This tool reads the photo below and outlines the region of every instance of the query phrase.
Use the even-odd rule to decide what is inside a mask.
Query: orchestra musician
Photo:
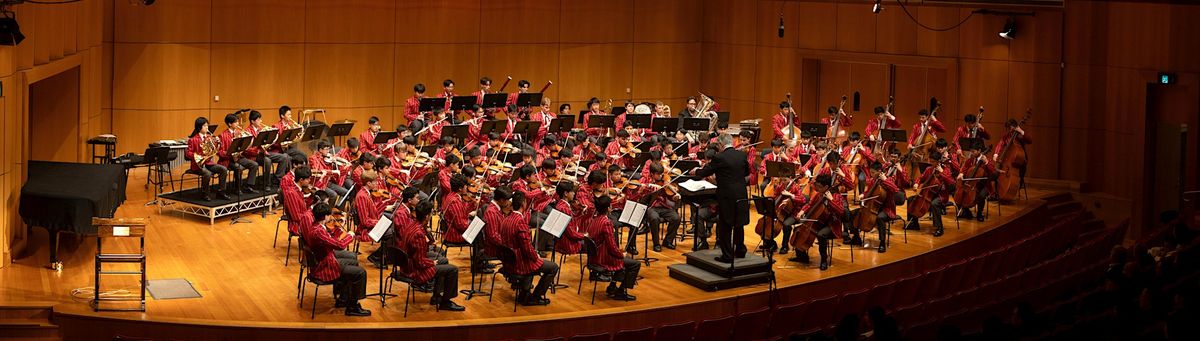
[[[636,285],[641,263],[622,254],[617,244],[612,222],[606,216],[611,204],[611,198],[603,196],[595,200],[594,214],[582,217],[590,236],[596,244],[597,248],[595,257],[588,257],[589,264],[598,266],[607,271],[614,271],[614,277],[609,278],[595,272],[590,275],[593,280],[610,282],[605,292],[609,298],[624,301],[633,301],[637,298],[627,292]],[[622,283],[619,287],[614,282],[618,280]]]
[[[339,168],[340,163],[331,152],[332,147],[328,141],[324,140],[320,140],[317,144],[316,152],[310,157],[308,163],[311,169],[315,172],[320,173],[314,183],[315,187],[325,191],[331,197],[338,197],[346,195],[348,192],[347,188],[341,186],[343,174]]]
[[[956,177],[966,186],[976,192],[974,205],[975,211],[974,219],[981,222],[985,219],[983,212],[989,195],[995,192],[992,188],[993,178],[998,174],[994,163],[985,156],[978,146],[963,146],[960,151],[962,155],[959,164],[961,171]],[[972,218],[970,207],[962,207],[961,203],[956,203],[959,207],[959,218],[968,219]]]
[[[359,135],[359,142],[355,144],[361,145],[361,148],[367,152],[374,154],[378,154],[382,152],[374,142],[376,135],[381,131],[381,126],[379,123],[379,118],[376,116],[371,116],[368,120],[368,129],[364,131]],[[357,150],[353,151],[357,153]],[[352,159],[347,159],[352,161]]]
[[[551,124],[553,119],[557,117],[556,113],[551,110],[551,100],[547,97],[543,97],[541,102],[540,111],[536,114],[531,115],[530,120],[539,122],[539,128],[535,136],[531,137],[531,141],[534,141],[534,149],[541,148],[541,144],[544,138],[548,136],[550,124]]]
[[[428,283],[432,281],[433,295],[430,300],[430,305],[436,305],[443,311],[462,311],[466,309],[451,300],[458,295],[458,267],[448,264],[447,260],[440,254],[434,251],[429,251],[429,242],[424,227],[431,220],[433,204],[427,201],[422,201],[413,209],[413,219],[408,219],[401,221],[394,225],[396,240],[396,247],[404,252],[407,256],[407,262],[400,262],[397,270],[417,283]]]
[[[747,163],[753,167],[757,167],[758,150],[752,143],[754,136],[754,132],[747,130],[741,130],[735,138],[735,148],[743,149],[747,155]],[[759,186],[759,176],[758,172],[750,172],[748,182],[749,186]]]
[[[247,157],[254,158],[256,162],[262,165],[263,174],[267,175],[266,184],[267,188],[272,188],[291,168],[291,157],[285,154],[263,150],[263,148],[258,146],[250,148],[243,154]],[[249,122],[249,127],[247,128],[252,135],[256,136],[262,131],[275,128],[265,125],[262,121],[262,114],[256,110],[252,110],[248,115]],[[272,173],[272,164],[276,165]]]
[[[661,252],[661,248],[676,249],[675,242],[681,220],[676,208],[681,198],[677,188],[670,181],[670,175],[665,173],[664,167],[661,162],[650,163],[649,170],[650,179],[642,179],[645,188],[642,196],[650,196],[649,209],[647,215],[650,226],[654,252]],[[663,245],[660,246],[658,235],[658,226],[663,222],[667,222],[667,230],[664,236]]]
[[[601,110],[600,99],[593,97],[587,103],[588,111],[584,113],[583,123],[584,121],[584,127],[590,126],[590,120],[593,115],[606,115],[607,113]],[[601,136],[606,134],[608,128],[586,128],[587,135],[592,136]],[[614,119],[614,126],[616,126]]]
[[[413,122],[424,118],[419,109],[420,100],[424,98],[426,89],[425,85],[421,83],[418,83],[413,86],[413,96],[406,99],[405,106],[404,116],[407,122],[411,124]]]
[[[427,199],[422,199],[420,195],[420,190],[416,187],[405,187],[398,197],[402,200],[398,203],[390,206],[391,210],[393,226],[398,226],[404,222],[416,220],[414,211],[418,204],[424,202],[428,202]],[[379,268],[385,267],[383,253],[387,248],[381,247],[370,254],[366,259]],[[380,239],[380,245],[389,245],[395,235],[395,228],[386,230]],[[372,229],[375,225],[369,225],[365,229]],[[386,215],[386,210],[380,213],[381,216]],[[355,205],[358,205],[358,198],[356,197]],[[360,221],[363,213],[359,213]]]
[[[783,245],[778,247],[778,254],[785,254],[789,253],[791,236],[796,225],[800,222],[799,217],[799,209],[806,203],[808,198],[804,196],[804,189],[805,185],[796,177],[776,177],[771,180],[769,186],[775,186],[774,192],[780,196],[775,200],[776,208],[776,217],[782,226],[782,239]],[[772,250],[775,246],[774,240],[766,240],[763,245],[769,250]],[[785,199],[791,201],[790,205],[781,205]],[[806,172],[803,168],[796,170],[800,175]],[[807,258],[800,259],[798,257],[797,261],[808,262]]]
[[[443,91],[437,95],[441,98],[446,98],[444,110],[450,111],[451,101],[454,96],[455,96],[454,89],[455,84],[453,80],[449,79],[445,79],[443,82]],[[452,117],[455,115],[451,115]]]
[[[480,79],[479,83],[481,88],[470,95],[477,97],[477,105],[483,105],[483,98],[485,94],[489,94],[492,81],[490,78],[485,76]]]
[[[225,166],[218,164],[215,155],[205,155],[205,145],[210,146],[206,149],[216,152],[220,147],[218,138],[211,135],[208,129],[208,120],[204,117],[199,117],[195,119],[194,128],[189,137],[185,154],[185,158],[190,161],[190,170],[199,174],[201,178],[201,190],[205,201],[213,201],[213,193],[216,193],[217,198],[224,200],[231,200],[226,193],[226,175],[228,170]],[[218,178],[218,187],[210,188],[211,180],[214,175]]]
[[[962,154],[962,147],[960,144],[960,140],[964,138],[978,138],[984,140],[990,140],[990,135],[986,130],[975,114],[966,114],[964,117],[965,124],[958,127],[952,140],[957,154]]]
[[[853,117],[849,115],[841,108],[834,106],[827,107],[828,116],[821,119],[821,123],[828,124],[833,137],[842,137],[847,135],[845,129],[850,128],[853,124]],[[836,127],[834,126],[833,122],[837,122]]]
[[[552,201],[545,207],[539,210],[546,214],[553,208],[573,218],[559,237],[552,246],[556,252],[563,255],[569,255],[581,253],[582,243],[586,233],[592,231],[592,227],[585,223],[585,217],[596,216],[594,209],[589,207],[584,207],[578,199],[574,182],[559,182],[556,186],[552,183],[548,184],[554,186],[555,195]],[[607,216],[600,216],[607,220]],[[611,229],[611,220],[609,224]]]
[[[837,237],[837,232],[842,230],[842,218],[845,213],[846,204],[843,197],[833,193],[833,180],[830,174],[821,174],[816,177],[813,184],[814,192],[800,211],[798,216],[817,220],[813,225],[819,250],[820,261],[819,269],[823,271],[829,268],[830,256],[827,251],[830,239]],[[806,212],[813,212],[818,204],[825,206],[826,213],[818,217],[808,217]],[[808,255],[798,252],[793,260],[803,263],[807,263]],[[824,196],[824,200],[817,200],[819,196]]]
[[[934,150],[929,153],[929,159],[935,163],[926,169],[919,180],[912,186],[918,193],[918,197],[909,200],[922,200],[919,193],[925,190],[932,191],[932,199],[930,203],[929,214],[932,219],[935,230],[932,235],[939,238],[944,232],[943,224],[941,218],[944,213],[945,206],[949,203],[949,196],[953,192],[954,178],[948,168],[942,165],[944,157],[941,152]],[[912,230],[920,230],[918,220],[922,217],[916,216],[909,216],[905,229]]]
[[[393,202],[390,192],[383,188],[378,180],[380,175],[374,171],[367,171],[362,174],[362,179],[365,183],[363,188],[357,191],[354,200],[354,206],[357,210],[358,222],[356,232],[361,242],[370,242],[367,232],[374,227]]]
[[[892,181],[885,172],[881,163],[872,161],[867,168],[869,173],[866,181],[866,188],[880,188],[885,195],[864,199],[864,206],[866,200],[875,200],[879,202],[882,209],[877,213],[875,229],[878,233],[879,244],[876,250],[880,253],[886,252],[888,241],[888,222],[899,218],[896,209],[896,200],[893,198],[898,194],[903,194],[899,186]],[[872,195],[868,193],[865,195]]]
[[[629,167],[640,150],[635,148],[630,140],[630,133],[626,130],[618,130],[616,134],[616,139],[608,144],[604,150],[605,157],[611,158],[613,164],[622,167]]]
[[[345,250],[353,240],[355,234],[327,226],[327,218],[331,213],[331,207],[324,203],[318,203],[312,210],[311,215],[302,215],[298,217],[303,233],[303,240],[307,245],[311,257],[316,258],[316,266],[310,270],[311,276],[327,282],[333,282],[337,300],[335,308],[345,308],[345,316],[370,316],[371,312],[362,308],[358,301],[365,297],[366,271],[358,265],[356,254]]]
[[[313,196],[305,194],[305,188],[311,188],[311,170],[306,166],[299,166],[293,171],[286,175],[281,181],[281,185],[280,189],[282,196],[284,214],[288,216],[288,229],[291,235],[301,235],[302,230],[297,217],[301,215],[307,215],[311,214],[309,207],[316,202]]]
[[[883,129],[898,129],[902,128],[902,123],[889,111],[882,106],[876,106],[873,110],[875,115],[874,119],[869,121],[864,130],[864,134],[866,134],[866,138],[869,143],[871,148],[875,148],[875,144],[882,143],[881,138],[881,133]]]
[[[846,173],[855,178],[854,182],[858,184],[857,189],[861,192],[864,188],[867,177],[867,166],[871,162],[875,162],[876,158],[874,154],[862,141],[859,132],[850,132],[847,144],[841,150],[841,154],[850,167],[851,173]]]
[[[929,111],[922,109],[918,111],[918,122],[914,123],[911,134],[909,134],[908,144],[911,146],[915,146],[921,143],[915,139],[923,135],[932,136],[932,139],[936,139],[938,134],[944,133],[946,130],[942,122],[938,119],[936,115],[930,115]]]
[[[999,162],[999,152],[1005,150],[1006,146],[1015,143],[1017,147],[1024,148],[1025,145],[1033,144],[1033,141],[1020,126],[1016,119],[1009,119],[1005,124],[1006,132],[1007,132],[1006,136],[1011,135],[1016,137],[1014,139],[1006,138],[999,141],[993,150],[994,152],[992,159],[994,161]],[[1020,177],[1023,179],[1026,170],[1022,164],[1018,169],[1020,172]]]
[[[750,170],[745,152],[733,148],[733,138],[727,134],[720,134],[717,139],[718,146],[723,147],[723,151],[716,155],[710,162],[699,169],[693,169],[694,175],[699,177],[716,176],[719,216],[717,223],[717,242],[722,254],[715,259],[720,262],[729,263],[735,258],[744,258],[747,250],[744,244],[744,234],[743,227],[749,223],[749,203],[747,199],[746,180]]]
[[[512,274],[524,276],[540,275],[538,282],[531,292],[519,290],[517,301],[526,306],[548,305],[551,301],[544,296],[559,271],[559,267],[554,261],[542,258],[534,248],[530,234],[527,210],[522,193],[513,193],[507,188],[497,188],[493,194],[493,200],[484,213],[485,229],[487,233],[487,242],[492,245],[498,245],[512,251],[514,259],[501,259],[504,263],[503,274],[507,275]],[[530,283],[521,283],[523,288],[527,288]]]
[[[788,101],[781,101],[779,105],[779,111],[772,119],[772,127],[775,138],[786,139],[792,139],[788,132],[793,128],[798,129],[800,122],[794,121],[792,116],[791,105]],[[792,127],[787,126],[790,121],[792,125]]]
[[[679,118],[688,118],[695,117],[699,114],[697,106],[697,99],[693,96],[689,96],[685,103],[685,108],[679,112]],[[667,110],[666,107],[662,110]],[[657,106],[659,107],[663,107],[665,106]]]
[[[268,150],[273,153],[281,153],[289,155],[294,159],[298,157],[301,158],[309,157],[293,143],[295,141],[283,141],[277,137],[277,142],[270,146]],[[280,119],[274,126],[281,134],[286,130],[304,127],[294,121],[291,108],[286,105],[282,105],[278,111]]]
[[[790,152],[787,154],[794,160],[799,160],[801,155],[811,155],[817,152],[813,140],[812,132],[807,131],[802,131],[798,141],[787,140],[785,141],[790,148]]]
[[[444,233],[443,238],[446,243],[465,243],[466,241],[462,234],[466,232],[471,218],[476,216],[478,207],[477,198],[466,198],[464,191],[468,183],[467,179],[464,175],[455,173],[450,181],[450,190],[443,199],[442,221]],[[477,256],[483,251],[483,237],[474,239],[472,250],[473,254],[471,258],[475,262],[472,266],[471,273],[491,273],[492,266],[482,257]]]
[[[220,149],[218,153],[219,163],[223,166],[232,171],[234,180],[235,191],[252,194],[259,193],[253,189],[256,182],[259,168],[259,164],[242,154],[231,154],[229,150],[234,139],[244,137],[252,137],[249,132],[242,128],[240,119],[237,114],[231,113],[225,116],[224,120],[227,127],[219,136],[220,142]],[[247,170],[247,177],[248,181],[244,185],[241,175],[241,170]]]

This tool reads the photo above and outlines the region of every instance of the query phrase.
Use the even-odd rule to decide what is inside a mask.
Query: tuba
[[[718,121],[716,113],[709,110],[714,106],[715,101],[702,93],[699,93],[700,96],[698,100],[697,112],[695,113],[693,117],[700,118],[710,118],[710,124],[707,132],[711,132],[716,131]],[[686,136],[692,141],[700,141],[700,133],[693,131],[689,131]]]

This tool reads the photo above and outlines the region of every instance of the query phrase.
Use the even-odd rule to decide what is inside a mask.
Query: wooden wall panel
[[[305,41],[312,43],[388,43],[393,41],[396,30],[396,2],[387,2],[367,0],[314,0],[306,3],[305,16],[312,19],[305,19]]]
[[[961,113],[976,112],[979,106],[983,105],[988,112],[996,114],[1008,113],[1009,67],[1008,62],[998,61],[963,59],[960,64],[962,72],[959,85],[959,106],[953,106],[945,105],[943,109],[945,113],[957,116]],[[991,120],[998,119],[1001,115],[997,115],[984,118]],[[933,94],[940,99],[944,97]]]
[[[861,2],[857,3],[837,3],[837,23],[836,48],[841,51],[874,52],[876,48],[876,15],[870,11],[872,3]]]
[[[199,109],[208,107],[209,99],[209,68],[210,58],[207,44],[123,44],[114,45],[113,86],[113,107],[119,109]]]
[[[711,42],[705,42],[701,44],[700,69],[700,90],[711,96],[731,97],[731,87],[733,68],[727,66],[732,64],[732,51],[734,47],[728,44]]]
[[[212,120],[207,109],[199,110],[137,110],[113,109],[112,114],[114,118],[112,132],[119,137],[118,152],[143,152],[147,144],[158,140],[186,138],[193,128],[195,118],[203,116]]]
[[[474,14],[477,18],[480,13],[488,13],[484,20],[483,29],[479,30],[479,40],[483,42],[504,43],[558,43],[560,25],[574,23],[561,23],[559,19],[560,5],[560,0],[522,0],[520,1],[481,1],[480,5],[482,9]],[[407,35],[411,33],[411,27],[403,28]],[[469,7],[462,10],[469,11]]]
[[[391,106],[393,99],[393,69],[394,61],[392,44],[310,44],[305,50],[304,89],[305,105],[309,107],[376,107]]]
[[[305,41],[306,14],[304,2],[285,0],[242,1],[233,0],[214,0],[212,4],[212,42],[247,43],[299,43]],[[314,18],[314,20],[323,20],[323,18]]]
[[[475,44],[397,44],[395,58],[394,94],[393,102],[402,105],[407,98],[412,96],[414,84],[423,83],[427,89],[426,96],[433,96],[442,91],[442,81],[448,78],[456,82],[456,93],[469,93],[476,90],[480,73],[480,46]]]
[[[1151,69],[1162,69],[1168,67],[1169,53],[1171,5],[1165,4],[1152,4],[1114,2],[1108,4],[1109,8],[1106,24],[1110,27],[1106,42],[1108,59],[1106,65]]]
[[[838,106],[843,95],[851,95],[851,77],[852,63],[823,60],[820,64],[819,91],[813,113],[803,115],[810,122],[814,122],[820,119],[828,116],[827,109],[831,106]]]
[[[903,11],[897,10],[899,6],[895,6],[876,15],[875,52],[884,53],[912,55],[917,53],[918,27]],[[909,8],[916,17],[922,8]]]
[[[1194,58],[1200,51],[1200,34],[1195,34],[1200,31],[1200,20],[1194,20],[1200,17],[1200,7],[1194,6],[1174,6],[1171,10],[1170,28],[1171,38],[1169,45],[1171,54],[1170,65],[1173,70],[1192,72],[1200,72],[1200,58]]]
[[[632,87],[632,65],[633,57],[632,44],[562,44],[560,51],[560,76],[563,85],[561,89],[561,101],[579,102],[595,97],[605,100],[609,98],[619,99],[627,97],[623,89]]]
[[[531,84],[530,91],[537,91],[543,87],[548,80],[557,80],[559,71],[558,44],[480,44],[479,51],[478,70],[480,77],[487,76],[493,79],[492,91],[498,91],[507,76],[511,75],[513,79],[504,92],[515,92],[520,80],[528,80]],[[469,84],[471,88],[463,87],[464,91],[468,89],[472,91],[477,90],[478,78]],[[555,93],[554,89],[561,84],[556,84],[549,89],[545,95],[550,96]]]
[[[112,24],[114,25],[114,42],[136,42],[147,43],[152,42],[187,43],[210,42],[212,2],[201,0],[181,0],[179,1],[165,1],[149,6],[138,6],[125,1],[114,1],[114,15]]]
[[[706,0],[703,5],[703,11],[702,37],[704,41],[737,44],[755,44],[758,25],[746,25],[742,23],[755,22],[758,14],[759,1],[747,1],[735,2],[719,0]]]
[[[213,44],[211,48],[212,53],[211,88],[212,95],[221,97],[220,101],[212,104],[216,108],[249,108],[270,107],[290,102],[294,105],[303,105],[294,100],[303,98],[304,80],[304,46],[300,44]]]
[[[1004,27],[1007,17],[987,15],[975,15],[959,28],[959,56],[965,58],[989,59],[994,60],[1005,60],[1009,59],[1012,41],[1000,37],[998,33]],[[966,16],[970,9],[961,9],[960,15]]]
[[[883,106],[887,104],[890,87],[892,82],[889,65],[877,64],[856,63],[851,66],[849,100],[845,108],[846,112],[855,115],[855,131],[864,131],[868,117],[872,117],[874,106]],[[853,95],[855,91],[860,92],[860,109],[857,113],[853,111]]]
[[[736,68],[731,72],[730,79],[730,88],[728,96],[739,99],[753,99],[757,93],[756,82],[757,73],[761,71],[748,67]],[[731,65],[741,65],[746,66],[755,64],[758,57],[758,49],[752,46],[736,45],[731,48]],[[702,71],[702,74],[709,72],[707,69]]]
[[[895,66],[895,95],[895,105],[892,113],[899,119],[905,130],[910,130],[911,124],[917,121],[915,113],[919,110],[928,106],[928,100],[930,96],[929,85],[930,72],[928,68],[909,66]]]
[[[480,38],[481,27],[480,2],[474,1],[399,1],[396,12],[395,41],[407,43],[441,43],[450,42],[459,43],[478,42]],[[501,24],[489,22],[487,28]]]
[[[634,15],[633,22],[635,42],[700,42],[702,32],[699,26],[703,23],[702,4],[692,0],[656,0],[652,1],[635,1],[633,11]]]
[[[792,93],[794,102],[798,100],[797,96],[801,91],[801,82],[802,78],[800,58],[794,49],[760,46],[757,50],[755,57],[757,67],[753,98],[756,102],[777,104],[786,98],[786,93]]]
[[[1038,126],[1059,128],[1058,118],[1062,116],[1059,109],[1061,77],[1059,65],[1016,62],[1010,62],[1009,67],[1008,109],[1007,116],[1019,120],[1027,108],[1032,110],[1033,114],[1043,118],[1036,121]],[[1000,119],[1000,114],[993,116]]]
[[[959,55],[959,28],[943,31],[935,31],[924,29],[917,30],[917,53],[921,55],[947,57]],[[922,6],[912,14],[927,26],[940,29],[950,27],[961,21],[967,14],[957,8],[952,7]]]
[[[560,41],[564,43],[606,43],[629,42],[634,40],[633,4],[634,0],[613,0],[609,1],[562,1]]]
[[[700,63],[701,47],[699,42],[693,43],[642,43],[634,44],[633,53],[633,68],[632,91],[635,99],[651,100],[661,98],[677,98],[691,96],[695,96],[700,89]]]

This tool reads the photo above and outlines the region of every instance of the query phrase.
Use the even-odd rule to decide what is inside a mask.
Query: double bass
[[[910,152],[915,156],[914,160],[922,162],[926,161],[930,147],[936,142],[936,137],[930,132],[929,123],[936,115],[938,110],[941,106],[941,102],[933,99],[934,105],[932,110],[929,114],[929,119],[922,123],[922,128],[914,142],[913,146],[910,147]]]
[[[1020,174],[1016,171],[1025,168],[1027,161],[1027,156],[1023,145],[1017,140],[1018,136],[1016,131],[1011,131],[1004,138],[1006,142],[1004,148],[996,153],[999,155],[997,167],[997,171],[1000,173],[997,182],[997,197],[1002,201],[1010,201],[1015,199],[1020,189]],[[1017,125],[1022,127],[1031,116],[1031,110],[1027,109],[1025,114]]]

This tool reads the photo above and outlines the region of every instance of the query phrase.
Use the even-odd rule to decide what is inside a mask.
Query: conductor
[[[721,256],[714,258],[720,262],[730,263],[735,258],[744,258],[747,251],[744,241],[744,234],[743,227],[749,223],[749,206],[747,188],[747,180],[750,170],[746,153],[733,147],[733,139],[729,134],[723,133],[717,137],[716,141],[722,149],[708,164],[699,169],[694,169],[694,175],[698,177],[716,176],[718,213],[717,232],[717,244],[721,251]]]

